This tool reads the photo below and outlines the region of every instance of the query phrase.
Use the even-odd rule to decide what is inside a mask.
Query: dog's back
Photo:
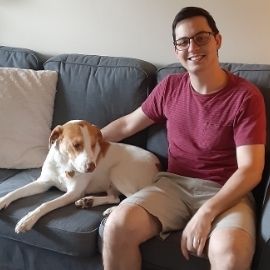
[[[160,164],[158,158],[150,152],[136,146],[119,143],[113,143],[111,141],[104,157],[100,161],[97,165],[96,169],[93,173],[93,178],[97,181],[101,181],[102,177],[108,177],[109,180],[118,191],[126,196],[129,196],[144,187],[153,183],[155,175],[157,174],[160,169]],[[104,170],[108,170],[105,175]],[[107,179],[102,179],[105,181]]]

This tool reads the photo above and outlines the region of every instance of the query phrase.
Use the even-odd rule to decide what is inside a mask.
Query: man
[[[218,59],[218,51],[221,46],[222,38],[211,15],[204,9],[193,7],[186,7],[177,14],[173,23],[173,38],[176,56],[181,64],[185,67],[187,73],[170,75],[157,86],[140,108],[106,126],[102,131],[105,138],[114,141],[119,141],[157,122],[166,122],[169,147],[168,152],[168,172],[159,173],[154,185],[146,188],[123,201],[108,218],[104,231],[103,261],[105,270],[141,270],[141,257],[139,245],[154,236],[166,237],[166,233],[172,230],[183,229],[180,249],[187,260],[190,253],[199,256],[208,255],[212,270],[249,270],[254,251],[255,237],[255,222],[253,201],[250,191],[259,183],[264,165],[265,123],[265,111],[263,99],[255,86],[221,68]]]

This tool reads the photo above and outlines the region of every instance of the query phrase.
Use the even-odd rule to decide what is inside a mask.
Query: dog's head
[[[106,147],[107,143],[103,139],[100,129],[86,121],[80,120],[74,120],[68,122],[61,126],[59,125],[55,127],[51,133],[49,140],[49,147],[51,147],[54,143],[60,154],[68,158],[69,163],[73,166],[75,170],[82,173],[91,172],[95,169],[98,161],[102,154],[106,151]]]

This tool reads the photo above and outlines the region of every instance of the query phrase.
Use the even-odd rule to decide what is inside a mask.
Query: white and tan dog
[[[15,230],[18,233],[30,230],[40,217],[53,210],[74,202],[80,207],[90,207],[105,204],[120,203],[119,195],[122,194],[129,196],[144,187],[153,183],[154,177],[159,170],[160,164],[156,156],[146,150],[130,145],[108,142],[104,140],[100,131],[97,127],[83,120],[74,120],[68,122],[62,126],[58,126],[54,128],[49,139],[50,149],[42,168],[40,177],[35,181],[15,190],[0,198],[0,209],[6,208],[12,202],[20,198],[40,193],[47,191],[50,187],[55,186],[65,193],[61,196],[53,200],[44,203],[34,210],[30,212],[17,223]],[[95,194],[93,193],[106,192],[106,196],[90,196],[81,198],[87,194]]]

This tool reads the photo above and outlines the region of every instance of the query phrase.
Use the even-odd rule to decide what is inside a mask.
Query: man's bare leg
[[[141,256],[139,248],[140,244],[151,238],[159,233],[161,228],[159,221],[140,206],[131,204],[120,204],[109,216],[104,229],[103,240],[103,258],[104,270],[141,270]]]
[[[245,231],[240,229],[234,228],[226,229],[219,229],[213,232],[209,240],[208,256],[210,261],[211,266],[211,270],[249,270],[251,266],[253,256],[255,247],[254,239]]]

